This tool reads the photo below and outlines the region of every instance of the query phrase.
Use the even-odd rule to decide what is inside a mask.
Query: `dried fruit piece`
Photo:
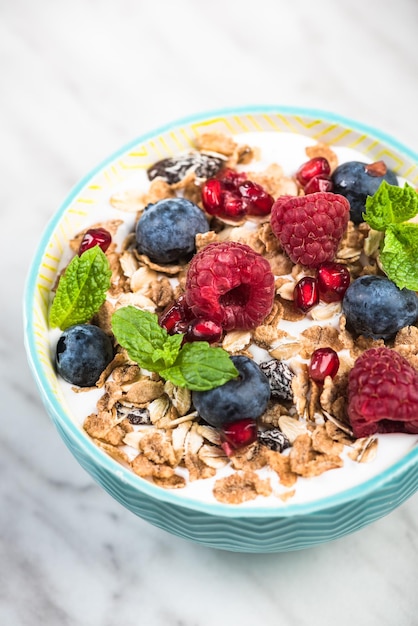
[[[206,179],[215,176],[220,169],[224,166],[225,160],[223,157],[206,154],[196,151],[165,158],[155,163],[147,170],[148,177],[151,181],[158,177],[161,178],[171,185],[179,182],[185,178],[189,173],[194,173],[197,179]]]

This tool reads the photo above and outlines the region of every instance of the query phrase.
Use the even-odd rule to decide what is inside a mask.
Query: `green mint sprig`
[[[166,330],[159,325],[157,315],[136,308],[132,306],[127,306],[116,310],[112,317],[112,330],[119,344],[126,349],[130,358],[149,371],[157,372],[160,376],[178,386],[201,391],[208,390],[221,385],[238,376],[238,372],[226,351],[221,348],[212,347],[206,342],[187,343],[182,346],[183,334],[169,335]]]
[[[107,292],[110,287],[111,271],[108,259],[99,246],[97,245],[87,250],[80,256],[75,256],[68,265],[64,273],[61,277],[49,313],[49,321],[51,328],[59,328],[63,330],[75,324],[88,322],[99,309],[105,300]]]
[[[400,289],[405,288],[418,291],[418,224],[407,222],[418,214],[418,193],[406,183],[403,188],[391,185],[383,181],[373,196],[369,196],[366,201],[366,210],[363,216],[372,229],[385,233],[380,245],[380,260],[383,271]]]

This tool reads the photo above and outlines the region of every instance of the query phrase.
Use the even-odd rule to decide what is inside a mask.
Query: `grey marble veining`
[[[416,150],[418,145],[416,117],[418,53],[416,42],[418,7],[416,0],[342,0],[296,0],[220,1],[202,2],[157,0],[0,1],[0,207],[2,286],[0,314],[0,495],[0,625],[9,626],[212,626],[219,624],[304,626],[314,624],[412,626],[418,624],[418,499],[416,495],[389,516],[351,536],[307,551],[276,555],[244,555],[213,551],[171,536],[134,517],[97,487],[69,454],[46,416],[28,369],[22,343],[21,297],[27,270],[37,242],[47,222],[74,183],[111,152],[138,135],[178,117],[215,108],[253,103],[291,104],[335,111],[383,129]]]

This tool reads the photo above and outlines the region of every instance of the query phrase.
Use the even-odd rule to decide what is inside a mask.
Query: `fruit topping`
[[[316,176],[309,181],[304,188],[305,195],[318,192],[329,192],[333,190],[333,185],[332,181],[328,178],[322,177],[320,176]]]
[[[194,173],[197,179],[206,179],[215,176],[220,169],[224,166],[225,159],[220,156],[216,156],[199,152],[190,152],[188,153],[163,159],[153,164],[147,171],[149,180],[153,180],[158,177],[163,179],[169,184],[174,184],[179,182],[185,178],[188,174]]]
[[[243,218],[247,215],[258,216],[269,215],[274,201],[273,197],[264,190],[262,186],[247,179],[246,173],[239,173],[229,169],[226,169],[219,174],[217,178],[210,179],[202,186],[202,200],[205,210],[211,215],[230,220],[239,220]]]
[[[325,262],[318,267],[317,272],[317,279],[319,292],[321,300],[328,303],[341,301],[346,291],[350,284],[350,272],[346,266],[335,262]]]
[[[352,332],[376,339],[390,339],[403,327],[414,324],[418,317],[418,297],[415,292],[407,289],[399,289],[392,281],[385,277],[370,275],[366,275],[358,278],[349,286],[343,298],[342,309],[347,321],[347,328]]]
[[[354,366],[349,375],[348,390],[348,415],[355,438],[365,437],[378,433],[396,432],[413,433],[418,433],[418,373],[405,358],[393,350],[385,347],[368,349],[357,359]]]
[[[346,197],[350,204],[350,219],[356,224],[363,222],[363,213],[365,210],[366,200],[367,196],[372,196],[377,190],[383,180],[387,181],[391,185],[398,185],[397,177],[391,170],[387,169],[384,163],[380,162],[372,164],[368,164],[356,161],[349,161],[338,166],[334,171],[331,178],[334,185],[334,192],[342,195]]]
[[[222,447],[227,456],[231,456],[234,452],[234,451],[251,444],[257,440],[258,433],[256,420],[245,418],[228,424],[227,424],[221,429]]]
[[[103,252],[106,252],[112,240],[111,235],[106,229],[100,227],[98,228],[94,228],[88,229],[84,235],[80,244],[78,255],[80,256],[87,250],[94,247],[96,244],[100,247]]]
[[[345,197],[329,192],[319,192],[300,197],[291,197],[285,202],[280,198],[274,203],[271,214],[271,225],[272,229],[285,251],[293,262],[309,267],[317,267],[324,262],[333,260],[348,223],[349,215],[349,203]]]
[[[56,365],[58,374],[69,383],[82,387],[90,387],[94,386],[102,373],[113,358],[113,346],[109,337],[99,327],[89,324],[79,324],[67,328],[59,338],[56,348]]]
[[[185,333],[188,329],[190,322],[195,318],[187,303],[184,295],[182,295],[173,303],[168,305],[164,311],[159,315],[159,325],[163,328],[171,335],[179,333]]]
[[[137,224],[136,233],[137,250],[141,254],[146,254],[153,262],[167,264],[189,258],[195,251],[195,238],[198,233],[205,233],[210,229],[206,218],[200,208],[192,202],[182,198],[160,200],[154,204],[149,204],[144,210]]]
[[[305,276],[296,283],[294,290],[294,303],[297,308],[304,312],[308,312],[311,308],[319,303],[319,294],[318,283],[315,277]]]
[[[270,386],[267,378],[255,361],[245,356],[240,355],[230,357],[240,376],[208,391],[193,391],[192,397],[194,405],[200,416],[209,424],[217,428],[221,429],[230,424],[245,419],[256,420],[266,409],[270,396]]]
[[[322,383],[328,375],[332,378],[334,378],[338,371],[340,362],[337,352],[329,347],[316,349],[312,354],[309,365],[309,375],[311,379],[318,383]]]
[[[274,277],[268,261],[245,244],[234,242],[211,243],[194,256],[189,267],[186,280],[186,301],[196,318],[209,319],[221,325],[225,330],[240,329],[252,329],[259,325],[271,311],[274,298]]]
[[[195,319],[189,324],[185,334],[184,341],[188,342],[201,341],[206,341],[211,344],[219,342],[223,334],[223,327],[211,320]]]
[[[304,187],[314,178],[319,177],[317,176],[327,177],[330,175],[331,169],[328,161],[323,157],[314,157],[300,166],[296,173],[296,178],[302,187]]]
[[[271,359],[271,360],[260,363],[260,368],[267,377],[269,381],[271,392],[271,396],[274,398],[293,401],[292,381],[294,377],[294,373],[284,361],[280,361],[276,359]]]
[[[287,436],[278,428],[274,428],[264,431],[260,431],[258,434],[258,439],[261,444],[275,451],[281,452],[291,446],[290,442]]]

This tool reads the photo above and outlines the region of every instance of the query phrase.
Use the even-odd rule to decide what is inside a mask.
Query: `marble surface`
[[[416,40],[418,9],[417,0],[341,0],[293,0],[221,1],[103,0],[1,0],[0,5],[0,207],[2,284],[0,338],[1,403],[0,440],[0,623],[4,626],[167,626],[208,626],[231,623],[249,626],[332,624],[347,625],[412,626],[417,623],[418,495],[414,497],[389,516],[351,536],[314,549],[281,555],[244,555],[214,551],[175,538],[134,517],[96,486],[70,455],[53,428],[39,400],[26,363],[22,338],[21,300],[26,272],[43,228],[72,185],[103,158],[139,134],[184,115],[220,107],[256,103],[288,104],[332,110],[378,127],[418,150],[416,115],[418,59]]]

